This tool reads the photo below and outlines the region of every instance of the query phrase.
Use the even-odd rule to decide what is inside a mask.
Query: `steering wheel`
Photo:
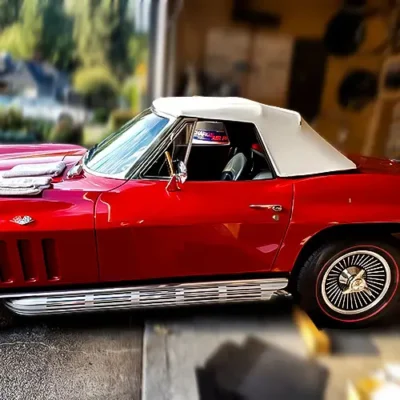
[[[235,181],[239,179],[245,168],[247,161],[247,159],[243,153],[237,153],[236,155],[232,157],[226,165],[222,172],[221,179],[222,180],[230,180]]]

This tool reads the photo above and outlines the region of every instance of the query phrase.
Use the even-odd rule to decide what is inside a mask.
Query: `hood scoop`
[[[60,176],[66,167],[66,163],[62,162],[57,162],[37,164],[24,164],[16,165],[11,169],[0,173],[0,196],[38,195],[45,189],[49,188],[51,185],[52,177]]]

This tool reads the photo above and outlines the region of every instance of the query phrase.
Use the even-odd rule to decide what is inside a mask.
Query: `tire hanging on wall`
[[[341,10],[329,21],[324,37],[324,43],[327,50],[330,54],[343,57],[351,55],[357,52],[365,38],[366,34],[366,25],[364,16],[360,13],[352,11]]]
[[[351,111],[360,111],[377,96],[378,86],[377,74],[365,69],[355,69],[348,73],[344,78],[338,88],[337,99],[338,103],[343,109]]]

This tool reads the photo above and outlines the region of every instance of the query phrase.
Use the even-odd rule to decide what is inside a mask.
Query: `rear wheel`
[[[393,243],[371,240],[359,242],[340,242],[323,246],[312,254],[308,259],[300,272],[298,280],[298,291],[300,298],[300,303],[316,322],[323,323],[329,321],[348,326],[360,326],[374,321],[387,315],[396,302],[398,293],[400,251]]]

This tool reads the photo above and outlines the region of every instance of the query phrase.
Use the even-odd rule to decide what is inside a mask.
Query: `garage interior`
[[[399,152],[396,137],[397,116],[396,109],[399,93],[397,83],[398,60],[396,43],[398,32],[395,2],[377,1],[306,0],[300,4],[293,0],[271,1],[193,0],[182,3],[177,23],[174,65],[176,73],[176,94],[194,94],[207,95],[227,92],[267,104],[299,111],[310,124],[330,142],[347,152],[396,158]]]

